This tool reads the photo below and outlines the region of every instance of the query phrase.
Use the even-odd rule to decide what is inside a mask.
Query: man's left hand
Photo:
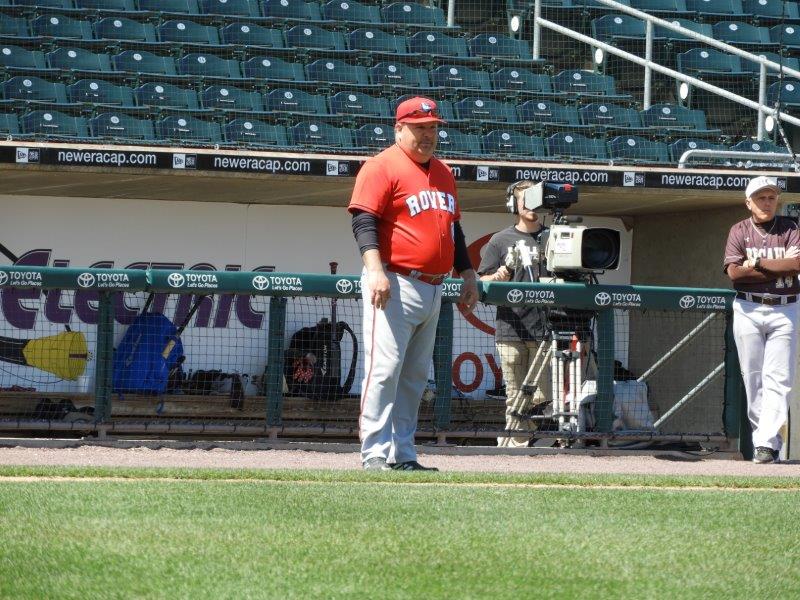
[[[474,270],[469,270],[461,273],[463,281],[459,302],[465,314],[470,314],[474,309],[477,304],[479,297],[477,282],[477,278]]]

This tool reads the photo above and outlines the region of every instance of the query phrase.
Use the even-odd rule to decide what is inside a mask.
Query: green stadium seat
[[[23,38],[29,37],[28,24],[27,18],[19,17],[15,17],[7,15],[3,15],[2,19],[0,19],[0,35],[3,36]]]
[[[31,30],[34,36],[65,38],[84,40],[92,40],[94,36],[91,22],[82,20],[75,19],[59,14],[48,14],[39,16],[32,20],[31,25]]]
[[[386,124],[376,123],[369,123],[361,126],[353,131],[354,141],[354,146],[376,150],[385,149],[392,145],[395,141],[394,134],[394,128]]]
[[[73,0],[12,0],[12,4],[15,6],[20,6],[42,8],[51,8],[70,9],[74,8]]]
[[[156,122],[156,134],[159,139],[188,143],[211,143],[216,144],[222,142],[222,135],[220,125],[215,122],[202,120],[188,115],[170,115]]]
[[[523,61],[529,63],[533,60],[530,48],[526,40],[518,40],[499,33],[482,33],[475,36],[468,41],[469,52],[473,56],[493,59]]]
[[[738,19],[748,17],[744,12],[741,0],[686,0],[686,7],[688,11],[696,13],[706,20],[712,17],[729,17]]]
[[[743,140],[730,147],[730,150],[735,151],[740,151],[751,152],[788,154],[788,149],[784,146],[775,144],[775,143],[768,141]]]
[[[371,53],[386,53],[394,55],[408,54],[405,36],[394,35],[373,27],[368,28],[359,28],[350,32],[347,37],[347,44],[349,49],[356,50],[367,51]]]
[[[18,134],[20,131],[18,118],[16,113],[0,113],[0,133],[5,134]]]
[[[796,110],[800,107],[800,80],[794,79],[785,79],[782,81],[778,81],[770,85],[767,90],[767,105],[774,106],[778,101],[783,109],[788,108]]]
[[[385,61],[368,68],[369,77],[371,83],[389,86],[400,86],[424,89],[430,87],[428,76],[428,71],[420,68],[412,67],[404,63],[397,61]]]
[[[324,122],[318,121],[302,121],[288,128],[289,140],[292,145],[297,146],[322,148],[351,149],[353,145],[351,133],[349,129],[336,127]]]
[[[366,68],[360,65],[352,65],[336,59],[320,59],[306,65],[306,73],[308,81],[315,81],[327,83],[332,83],[345,84],[349,86],[366,86],[370,85],[369,78]]]
[[[630,0],[630,7],[646,12],[652,13],[661,18],[670,18],[674,16],[684,15],[688,15],[689,11],[687,9],[685,0]]]
[[[134,0],[74,0],[75,9],[94,10],[104,10],[120,12],[135,12],[137,9],[133,1]]]
[[[483,153],[487,155],[524,157],[528,160],[542,159],[545,155],[544,145],[541,138],[528,135],[519,131],[507,129],[505,130],[494,130],[483,136],[481,140]]]
[[[249,91],[230,86],[211,85],[200,93],[201,107],[208,109],[234,110],[251,112],[252,113],[263,112],[263,105],[261,94],[256,91]]]
[[[591,21],[591,36],[595,39],[611,44],[615,44],[620,40],[644,40],[646,36],[646,29],[645,22],[632,16],[624,14],[609,14],[596,18]]]
[[[765,49],[775,45],[771,42],[768,28],[764,27],[758,27],[746,22],[740,21],[722,21],[712,25],[715,39],[725,42],[732,45],[746,49],[749,47],[755,47]]]
[[[325,97],[320,95],[314,95],[299,89],[283,88],[278,88],[266,92],[264,96],[266,112],[318,115],[329,115]]]
[[[37,50],[29,50],[18,46],[5,44],[0,46],[0,67],[10,71],[18,70],[27,72],[34,71],[43,71],[47,69],[45,58],[42,52]]]
[[[155,107],[165,109],[176,109],[190,111],[198,111],[200,108],[197,92],[193,89],[185,89],[166,82],[149,82],[141,85],[134,90],[137,105],[143,107]]]
[[[447,88],[473,90],[490,91],[492,87],[488,72],[482,71],[477,71],[465,66],[447,65],[442,65],[433,69],[429,73],[429,77],[432,85]]]
[[[597,161],[604,162],[608,160],[608,151],[604,139],[588,137],[578,132],[565,131],[556,133],[547,138],[546,143],[548,156],[566,161],[578,160]]]
[[[435,56],[445,56],[456,58],[468,59],[470,56],[467,44],[465,39],[460,37],[452,37],[437,31],[420,31],[408,37],[407,46],[411,52],[421,54]]]
[[[669,163],[669,155],[667,145],[662,142],[652,141],[639,136],[631,135],[617,136],[608,142],[609,157],[616,162],[638,164]]]
[[[511,91],[528,94],[553,96],[554,95],[564,95],[555,93],[553,87],[551,77],[545,73],[535,73],[527,69],[515,67],[503,67],[491,73],[491,79],[493,86],[496,91]]]
[[[701,110],[691,109],[682,106],[669,104],[656,104],[640,112],[642,124],[646,127],[652,128],[659,133],[663,132],[664,135],[684,137],[688,135],[695,137],[710,138],[718,138],[723,132],[718,129],[710,129],[707,124],[705,113]]]
[[[800,12],[798,8],[797,2],[781,0],[743,0],[742,4],[744,12],[749,15],[753,15],[760,23],[767,20],[782,21],[795,21],[800,20]]]
[[[343,36],[340,32],[328,30],[306,23],[294,26],[286,31],[286,38],[287,46],[295,48],[304,48],[324,50],[343,52],[346,51],[346,44]]]
[[[224,59],[212,54],[198,53],[189,53],[177,60],[176,64],[178,73],[182,75],[191,75],[201,77],[218,77],[230,79],[240,79],[239,62],[229,59]]]
[[[172,76],[176,75],[176,71],[174,59],[170,56],[161,56],[142,50],[126,50],[112,57],[112,64],[115,71],[144,74],[154,74]]]
[[[89,138],[89,131],[85,118],[71,116],[55,110],[34,110],[20,117],[21,133],[49,137]]]
[[[746,75],[749,79],[752,75],[743,71],[740,57],[712,49],[694,48],[677,55],[678,70],[684,73],[697,74],[701,77],[707,77],[715,74],[729,76],[739,76]]]
[[[0,93],[5,101],[40,102],[67,105],[68,101],[64,84],[47,81],[35,76],[22,75],[13,77],[0,83]]]
[[[784,24],[773,26],[770,30],[770,37],[771,41],[794,51],[800,50],[800,24],[790,23],[792,24]]]
[[[619,94],[615,87],[614,77],[586,70],[572,69],[562,71],[553,77],[553,86],[556,91],[571,95],[585,98],[590,97],[600,97],[606,100],[619,102],[632,101],[632,97],[627,94]]]
[[[683,153],[689,150],[729,150],[724,145],[713,143],[708,140],[696,138],[680,138],[669,144],[669,154],[672,162],[678,163]],[[725,159],[696,159],[706,163],[718,162]],[[692,164],[696,164],[695,159]]]
[[[241,22],[235,22],[222,27],[219,32],[220,38],[224,44],[232,44],[273,48],[285,48],[282,30],[278,29],[269,28],[254,24]]]
[[[800,60],[796,57],[782,57],[778,54],[774,52],[753,51],[753,53],[759,56],[762,56],[775,63],[796,70],[800,70]],[[741,57],[741,65],[743,71],[749,71],[753,73],[757,76],[760,76],[760,63]],[[768,78],[775,78],[780,77],[779,71],[768,68],[766,72]]]
[[[645,135],[649,132],[642,124],[640,115],[636,109],[604,102],[595,102],[578,109],[581,124],[600,129],[608,135],[626,135],[630,134]]]
[[[258,0],[199,0],[199,6],[201,14],[216,15],[252,17],[260,17],[261,13]]]
[[[104,112],[88,120],[91,137],[116,141],[155,141],[155,133],[153,124],[150,119],[139,119],[121,112]]]
[[[268,124],[258,120],[247,118],[242,118],[230,121],[224,127],[224,137],[226,142],[239,145],[258,146],[288,147],[288,141],[286,131],[283,126]]]
[[[187,19],[172,19],[163,23],[156,28],[156,34],[159,41],[206,45],[219,45],[219,37],[218,30],[214,27],[203,25]]]
[[[199,8],[196,0],[137,0],[138,9],[141,11],[176,14],[196,15],[200,14]]]
[[[470,121],[478,123],[492,122],[513,123],[518,122],[518,117],[513,105],[505,103],[486,97],[468,97],[454,103],[454,108],[457,119]]]
[[[153,43],[156,39],[154,26],[150,23],[143,23],[122,17],[117,16],[113,17],[106,17],[94,23],[94,31],[96,39],[104,39],[124,41],[133,41]]]
[[[453,127],[447,126],[440,126],[437,133],[438,137],[437,144],[437,154],[448,156],[478,156],[483,155],[480,138],[475,134],[463,132]]]
[[[268,56],[257,56],[241,63],[241,67],[242,73],[245,78],[252,78],[270,81],[279,81],[302,82],[306,81],[303,65],[298,63],[287,62],[279,58]]]
[[[316,2],[306,2],[303,0],[262,0],[261,5],[261,13],[264,17],[271,18],[304,21],[321,21],[321,16],[320,5]]]
[[[100,72],[112,72],[111,59],[106,53],[96,54],[84,49],[67,47],[60,47],[46,55],[46,59],[50,67],[54,69],[73,71]]]
[[[322,5],[322,18],[329,21],[378,24],[382,22],[380,8],[376,5],[371,5],[363,4],[354,0],[331,0]]]
[[[676,46],[683,43],[693,46],[702,43],[686,35],[661,26],[654,26],[654,38],[665,41]],[[683,18],[668,19],[673,24],[679,25],[681,27],[711,38],[714,37],[712,26],[707,23],[702,23],[692,20]]]
[[[68,101],[73,103],[92,104],[113,105],[128,108],[135,107],[133,90],[127,86],[119,85],[100,79],[82,79],[65,87]]]
[[[384,22],[406,25],[415,25],[441,27],[446,27],[446,20],[443,10],[439,8],[426,6],[415,2],[396,2],[385,6],[381,9]]]
[[[537,128],[561,130],[566,129],[590,128],[581,126],[577,107],[573,105],[563,104],[551,100],[541,99],[533,99],[525,102],[517,107],[520,122],[532,124]]]
[[[332,115],[352,115],[389,120],[393,119],[393,115],[390,103],[386,98],[381,98],[375,97],[356,91],[341,91],[328,98]]]

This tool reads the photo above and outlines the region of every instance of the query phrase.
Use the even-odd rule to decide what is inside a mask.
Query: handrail
[[[704,149],[691,149],[684,152],[679,159],[678,168],[685,168],[689,159],[694,157],[725,158],[747,158],[772,159],[778,162],[792,162],[795,166],[795,171],[800,171],[800,166],[797,162],[797,155],[786,153],[764,152],[736,151],[728,151]]]

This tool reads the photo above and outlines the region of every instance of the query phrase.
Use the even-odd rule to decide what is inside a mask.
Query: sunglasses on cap
[[[428,109],[417,109],[406,114],[402,116],[398,119],[397,118],[398,122],[402,121],[406,119],[412,119],[422,117],[432,117],[438,119],[442,118],[438,109],[434,108],[430,108]]]

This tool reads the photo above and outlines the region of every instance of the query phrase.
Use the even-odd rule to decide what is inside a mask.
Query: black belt
[[[798,300],[798,295],[793,295],[775,296],[773,297],[743,292],[736,292],[736,298],[739,299],[760,304],[773,306],[776,305],[784,305],[794,303]]]
[[[404,275],[432,285],[439,285],[447,278],[448,274],[429,274],[420,272],[420,271],[390,264],[385,267],[389,271]]]

